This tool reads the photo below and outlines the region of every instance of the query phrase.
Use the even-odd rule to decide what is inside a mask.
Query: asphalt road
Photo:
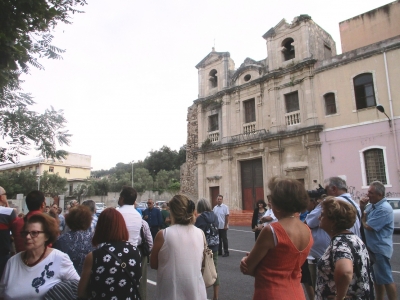
[[[254,281],[253,277],[243,275],[239,269],[240,260],[245,254],[247,252],[251,250],[254,244],[254,233],[247,227],[231,226],[228,235],[228,239],[230,252],[230,256],[225,258],[219,256],[218,263],[218,270],[220,278],[220,285],[219,300],[248,300],[252,299],[254,288]],[[397,286],[397,290],[400,296],[400,232],[396,232],[393,237],[394,251],[391,262],[392,266],[394,280]],[[149,265],[148,272],[148,300],[155,299],[156,289],[156,270],[152,270]],[[207,289],[208,299],[212,299],[213,293],[212,287]]]

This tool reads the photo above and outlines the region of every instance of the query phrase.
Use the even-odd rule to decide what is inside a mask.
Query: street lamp
[[[37,174],[38,182],[38,191],[40,191],[40,180],[41,176],[38,172]]]
[[[388,119],[390,128],[391,126],[391,120],[387,114],[386,114],[383,106],[379,104],[379,105],[376,106],[376,109],[382,113],[385,114]]]

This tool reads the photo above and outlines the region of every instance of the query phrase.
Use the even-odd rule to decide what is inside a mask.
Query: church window
[[[356,109],[361,109],[376,106],[376,103],[374,89],[373,77],[371,73],[365,73],[357,76],[353,78],[356,104]]]
[[[293,46],[294,40],[291,38],[286,38],[282,43],[283,50],[282,48],[282,50],[284,58],[284,61],[290,60],[294,58],[295,58],[295,49],[294,44]]]
[[[218,85],[218,83],[217,70],[214,69],[210,71],[209,76],[210,88],[216,88]]]
[[[296,92],[289,93],[284,95],[285,99],[286,111],[286,113],[288,113],[300,110],[299,105],[298,91],[294,91]]]
[[[214,115],[209,116],[209,127],[208,131],[210,132],[219,130],[218,118],[218,114],[214,114]]]
[[[244,81],[247,82],[251,79],[251,75],[249,74],[248,74],[244,76]]]
[[[255,100],[253,99],[245,101],[244,102],[245,122],[246,123],[256,122],[255,105]]]
[[[332,115],[337,113],[335,97],[335,94],[333,93],[328,93],[324,95],[325,107],[325,114],[328,115]]]

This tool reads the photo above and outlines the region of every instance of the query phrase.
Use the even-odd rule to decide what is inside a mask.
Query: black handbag
[[[140,245],[138,245],[138,247],[140,250],[143,256],[149,256],[151,252],[150,247],[147,240],[146,239],[144,235],[143,226],[143,224],[140,230],[140,234],[142,241]]]

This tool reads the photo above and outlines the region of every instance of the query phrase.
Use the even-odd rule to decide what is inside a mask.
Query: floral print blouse
[[[96,299],[127,300],[140,299],[140,295],[138,293],[139,282],[141,277],[141,255],[138,249],[128,242],[114,242],[112,243],[108,243],[93,252],[93,262],[90,280],[90,292],[92,300]],[[106,248],[117,256],[120,260],[126,264],[124,271],[116,259],[102,248]],[[125,270],[129,271],[134,280],[135,280],[136,286],[133,285],[129,277],[125,272]]]
[[[336,294],[336,288],[334,280],[335,263],[341,259],[350,259],[353,263],[353,276],[346,295],[352,297],[351,299],[369,299],[370,295],[370,284],[371,280],[369,256],[365,245],[359,237],[351,233],[346,234],[340,234],[333,237],[329,246],[317,264],[316,300],[327,299],[328,296]]]

